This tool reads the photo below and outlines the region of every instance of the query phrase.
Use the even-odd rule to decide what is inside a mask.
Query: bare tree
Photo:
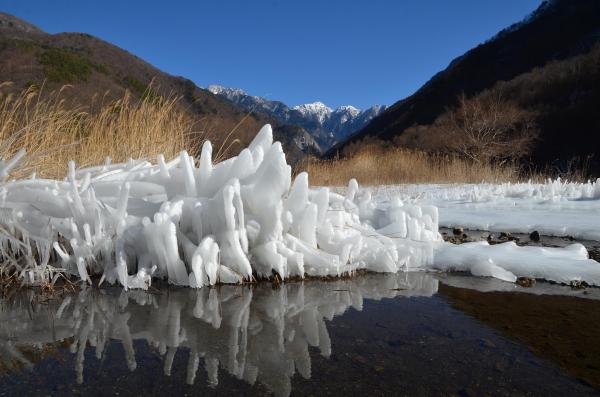
[[[515,103],[503,99],[499,93],[485,93],[468,99],[464,94],[460,96],[458,106],[454,109],[444,114],[436,123],[441,130],[447,131],[450,147],[476,162],[488,161],[494,159],[498,160],[517,159],[529,153],[538,135],[534,113],[524,110]]]

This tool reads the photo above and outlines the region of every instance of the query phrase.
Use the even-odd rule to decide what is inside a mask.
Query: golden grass
[[[421,151],[398,148],[381,149],[374,146],[367,146],[348,158],[331,160],[323,160],[307,159],[298,167],[298,171],[308,171],[311,185],[330,186],[345,186],[351,178],[356,178],[359,184],[366,185],[396,184],[403,183],[459,183],[502,182],[515,181],[519,179],[519,168],[514,164],[475,163],[457,155],[439,154],[432,154]]]
[[[74,160],[79,167],[102,164],[108,156],[114,162],[126,161],[131,158],[150,158],[162,153],[168,158],[174,156],[182,150],[195,151],[203,139],[202,134],[193,133],[194,121],[179,104],[179,98],[146,95],[143,100],[133,99],[127,94],[121,99],[104,103],[100,100],[89,108],[73,107],[66,104],[63,92],[72,88],[65,86],[60,91],[44,94],[42,88],[32,87],[18,94],[2,92],[2,88],[9,88],[10,83],[2,83],[0,87],[0,158],[6,160],[22,149],[27,150],[27,156],[10,177],[27,177],[34,171],[38,177],[62,178],[66,173],[69,160]]]

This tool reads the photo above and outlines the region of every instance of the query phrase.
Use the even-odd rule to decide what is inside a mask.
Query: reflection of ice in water
[[[190,350],[187,368],[187,383],[193,384],[202,359],[211,385],[218,385],[218,367],[251,384],[259,382],[278,395],[288,395],[291,391],[291,378],[296,372],[305,378],[311,377],[311,363],[308,346],[317,347],[324,357],[331,355],[331,343],[325,321],[342,314],[350,307],[361,310],[364,299],[377,299],[401,296],[430,296],[437,291],[437,280],[428,274],[411,272],[387,275],[381,274],[330,282],[315,281],[286,284],[277,289],[272,289],[270,284],[260,284],[255,288],[239,286],[224,286],[215,289],[185,290],[181,289],[165,291],[159,295],[138,291],[121,292],[119,296],[94,289],[88,289],[65,299],[61,304],[33,305],[26,299],[21,299],[0,311],[0,353],[3,361],[30,364],[15,348],[23,346],[36,346],[73,337],[71,352],[76,355],[76,370],[78,382],[83,382],[84,352],[88,343],[95,349],[97,358],[101,359],[105,346],[110,339],[119,340],[123,346],[128,367],[133,371],[137,368],[133,340],[145,340],[157,349],[163,357],[165,375],[170,375],[174,356],[179,348],[186,348]]]

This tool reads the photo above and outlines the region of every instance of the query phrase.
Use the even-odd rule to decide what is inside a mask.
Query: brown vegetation
[[[359,183],[365,185],[393,184],[402,183],[448,183],[461,182],[466,183],[515,181],[519,178],[519,168],[513,163],[496,163],[492,161],[481,162],[476,165],[473,160],[467,159],[456,154],[442,154],[428,153],[423,151],[391,147],[383,148],[381,144],[373,143],[366,145],[349,157],[341,159],[327,160],[307,159],[299,165],[298,171],[308,171],[311,185],[343,186],[352,178],[356,178]]]
[[[12,177],[25,177],[34,172],[40,177],[61,178],[65,176],[68,160],[74,160],[78,166],[102,164],[108,156],[114,162],[126,161],[131,158],[149,158],[164,152],[166,157],[173,157],[182,150],[196,151],[205,134],[195,132],[195,120],[179,107],[179,97],[146,96],[143,100],[137,100],[126,94],[120,99],[86,107],[68,107],[62,95],[67,88],[43,96],[40,89],[32,87],[18,94],[0,92],[0,158],[9,159],[22,149],[26,149],[27,157]]]
[[[538,137],[538,130],[535,122],[536,112],[525,110],[512,101],[505,100],[501,92],[494,91],[490,92],[486,91],[480,95],[468,99],[464,94],[459,97],[457,106],[449,110],[437,119],[431,126],[416,126],[408,129],[405,134],[396,139],[396,143],[402,146],[429,150],[439,152],[455,152],[471,160],[476,164],[493,162],[516,161],[529,154]]]
[[[461,94],[457,108],[447,113],[438,122],[439,128],[448,130],[449,136],[449,146],[476,163],[487,162],[491,160],[508,159],[516,160],[528,154],[537,136],[537,132],[533,113],[524,110],[514,103],[505,100],[498,94],[468,98]]]
[[[341,185],[353,177],[365,184],[412,183],[495,182],[514,181],[524,177],[531,178],[530,172],[523,172],[519,159],[528,155],[538,135],[535,121],[535,113],[523,109],[515,103],[504,99],[500,92],[492,91],[471,98],[461,95],[455,108],[450,109],[429,126],[414,126],[394,142],[396,146],[389,142],[368,138],[348,144],[344,151],[345,158],[325,161],[307,160],[301,167],[309,172],[313,183],[321,185]]]
[[[574,376],[595,387],[600,387],[600,343],[597,336],[597,327],[600,322],[600,307],[595,300],[563,296],[540,296],[526,293],[482,292],[448,286],[442,282],[439,286],[439,294],[447,300],[451,306],[473,317],[503,334],[523,344],[536,354],[564,368]]]

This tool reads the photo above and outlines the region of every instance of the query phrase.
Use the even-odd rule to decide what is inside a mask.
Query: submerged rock
[[[536,284],[536,280],[535,278],[523,277],[519,277],[516,281],[517,284],[523,287],[532,287]]]

